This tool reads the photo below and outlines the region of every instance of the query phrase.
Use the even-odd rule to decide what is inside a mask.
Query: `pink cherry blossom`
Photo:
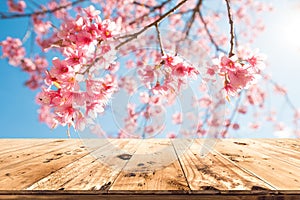
[[[258,54],[254,54],[247,51],[247,53],[240,53],[241,58],[239,58],[235,55],[229,58],[228,56],[222,55],[219,61],[215,61],[218,63],[219,67],[220,74],[224,76],[225,80],[224,81],[224,88],[228,95],[234,96],[240,91],[245,88],[248,88],[256,82],[260,74],[260,72],[264,65],[263,61],[263,57]]]
[[[14,12],[16,12],[23,13],[25,8],[26,8],[26,4],[25,1],[21,0],[18,0],[16,3],[15,0],[7,0],[7,4],[9,9],[9,11]]]
[[[237,111],[242,114],[246,114],[247,112],[247,106],[242,105],[242,106],[239,107]]]
[[[37,34],[42,35],[46,34],[48,33],[50,28],[51,28],[51,22],[49,21],[44,22],[44,21],[38,18],[39,17],[34,15],[32,18],[34,27],[34,30]]]
[[[294,114],[294,119],[297,120],[295,121],[300,120],[300,109],[299,109],[295,111]]]
[[[280,122],[274,125],[276,126],[274,127],[276,131],[282,131],[286,128],[285,127],[284,123]]]
[[[26,48],[22,47],[22,41],[21,43],[20,39],[16,39],[9,37],[7,37],[6,40],[2,41],[0,44],[0,46],[2,46],[3,57],[9,59],[9,64],[13,66],[17,66],[21,64],[21,60],[24,58],[25,54],[25,49]]]
[[[51,108],[48,106],[43,106],[45,105],[41,106],[39,110],[38,111],[39,115],[39,119],[40,121],[46,123],[50,128],[54,128],[59,124],[55,121],[54,117],[56,116],[51,112]]]
[[[255,130],[260,128],[261,124],[257,122],[251,122],[253,123],[249,123],[249,126],[250,128]]]
[[[173,132],[171,132],[167,134],[167,137],[171,139],[173,139],[177,137],[177,135]]]
[[[28,15],[33,30],[25,31],[22,40],[9,37],[0,43],[2,47],[2,57],[7,59],[12,66],[18,67],[27,74],[28,78],[24,85],[31,89],[41,89],[37,96],[37,101],[40,106],[39,119],[53,128],[59,125],[72,127],[76,130],[90,129],[90,132],[100,137],[110,137],[103,127],[96,124],[97,120],[105,114],[111,100],[116,92],[123,91],[140,99],[136,105],[129,103],[124,110],[123,124],[116,133],[118,138],[143,138],[161,133],[164,129],[165,124],[147,123],[165,115],[169,108],[177,104],[182,91],[193,85],[189,83],[199,77],[201,82],[194,92],[198,94],[189,102],[195,110],[200,109],[199,114],[189,113],[190,120],[199,138],[209,134],[209,127],[220,129],[215,136],[227,137],[231,131],[240,129],[243,125],[239,120],[242,115],[251,114],[255,109],[255,121],[262,114],[267,113],[268,117],[262,118],[277,124],[275,114],[269,110],[265,112],[268,96],[264,84],[271,84],[276,92],[282,95],[288,100],[287,91],[264,73],[266,57],[259,53],[257,49],[253,50],[243,44],[252,41],[265,28],[259,15],[272,9],[269,4],[253,0],[241,1],[230,1],[230,14],[226,6],[216,7],[200,0],[196,6],[197,1],[177,2],[152,0],[145,2],[138,2],[133,0],[119,1],[110,1],[92,0],[86,8],[82,8],[83,1],[49,0],[42,6],[33,2],[29,5],[20,0],[7,0],[8,10],[16,13],[2,12],[2,18],[21,18]],[[214,116],[219,104],[225,104],[230,95],[237,104],[225,110],[226,120]],[[176,110],[170,119],[175,124],[181,124],[187,115]],[[294,113],[293,121],[296,130],[299,125],[300,114],[292,103],[288,102]],[[163,132],[163,136],[174,138],[181,134],[188,137],[191,131],[182,129],[179,134]],[[231,13],[234,26],[235,38],[224,27],[231,26],[227,19]],[[223,84],[220,91],[212,91],[211,84],[218,83],[219,78]],[[137,71],[135,78],[126,75],[126,67]],[[249,124],[251,128],[256,129],[263,125],[256,121]],[[35,42],[36,46],[26,53],[24,48]],[[219,94],[211,98],[208,94],[212,93]],[[139,131],[144,132],[143,135],[134,135]],[[259,78],[264,77],[261,85]],[[177,11],[165,14],[173,9]],[[173,8],[182,2],[181,6]],[[233,122],[230,116],[235,116]],[[49,65],[47,60],[52,60]]]
[[[287,91],[284,87],[277,84],[275,84],[274,87],[274,91],[278,93],[278,94],[285,95],[287,94]]]
[[[239,124],[235,123],[232,125],[232,128],[235,130],[241,129],[240,128]]]
[[[182,113],[178,112],[176,114],[175,112],[172,116],[172,122],[175,124],[181,124],[183,119],[182,120],[183,116],[182,118]]]

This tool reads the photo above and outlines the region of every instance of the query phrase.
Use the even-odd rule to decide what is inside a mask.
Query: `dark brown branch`
[[[159,18],[153,22],[149,24],[139,31],[135,33],[127,35],[125,36],[129,39],[127,39],[116,46],[116,49],[118,49],[123,45],[131,41],[136,38],[141,34],[151,27],[157,25],[164,19],[167,17],[177,9],[184,4],[187,0],[183,0],[174,7],[164,14]]]
[[[193,11],[193,12],[190,18],[186,24],[185,31],[184,29],[185,35],[185,37],[186,39],[189,34],[191,28],[194,22],[196,15],[197,11],[199,10],[202,3],[202,0],[198,0],[197,4],[192,11]]]
[[[149,9],[150,9],[149,12],[137,18],[130,22],[129,21],[129,25],[131,25],[138,22],[143,19],[147,16],[148,16],[153,12],[158,9],[162,9],[162,7],[166,4],[172,0],[167,0],[163,2],[159,5],[152,7],[135,1],[132,3],[140,6],[143,6]]]
[[[83,2],[87,0],[76,0],[76,1],[68,3],[69,4],[62,5],[53,9],[39,11],[30,13],[14,14],[9,14],[7,15],[3,13],[0,13],[0,19],[11,19],[15,18],[30,17],[34,15],[42,15],[52,13],[60,10],[66,8],[70,7]]]
[[[230,26],[230,38],[231,36],[230,42],[230,46],[229,57],[233,56],[234,55],[233,51],[234,47],[234,26],[232,18],[230,3],[229,1],[231,0],[225,0],[226,2],[228,17],[229,22]]]
[[[214,46],[216,50],[216,51],[220,51],[224,53],[228,53],[226,51],[219,47],[219,46],[214,39],[209,29],[208,28],[207,23],[204,19],[200,8],[199,8],[198,12],[200,19],[203,24],[205,30],[211,42]]]

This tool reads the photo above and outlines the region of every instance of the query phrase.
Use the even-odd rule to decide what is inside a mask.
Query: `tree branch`
[[[283,95],[286,101],[292,110],[297,111],[297,107],[293,104],[290,98],[287,93],[283,93],[285,94]],[[269,79],[270,83],[272,84],[276,87],[280,87],[280,85],[278,83],[271,79]]]
[[[241,102],[242,103],[241,99],[242,101],[242,96],[243,90],[239,92],[238,95],[238,99],[236,101],[234,106],[235,106],[233,111],[232,112],[230,116],[229,121],[230,124],[227,126],[225,128],[224,132],[227,133],[234,120],[234,119],[238,113],[238,109],[240,106]]]
[[[0,13],[0,19],[11,19],[15,18],[30,17],[34,15],[42,15],[55,12],[62,9],[70,7],[83,2],[87,0],[76,0],[76,1],[68,3],[69,4],[62,5],[53,9],[45,10],[29,13],[13,14],[9,14],[7,15],[3,13]]]
[[[159,5],[153,7],[146,5],[145,4],[134,1],[133,4],[140,5],[138,6],[143,6],[149,9],[149,12],[145,14],[130,22],[129,21],[129,25],[131,25],[135,23],[136,23],[141,20],[147,16],[148,16],[152,13],[150,12],[153,12],[158,9],[162,9],[162,7],[166,4],[172,0],[167,0],[163,2]]]
[[[228,17],[229,22],[230,26],[230,38],[231,36],[230,42],[230,46],[229,57],[233,56],[234,55],[233,51],[234,47],[234,26],[232,18],[230,3],[229,1],[231,0],[225,0],[226,2]]]
[[[193,11],[193,12],[189,20],[186,24],[185,31],[185,37],[186,39],[189,34],[191,28],[194,22],[196,16],[196,12],[199,10],[202,3],[202,0],[198,0],[197,4],[192,11]]]
[[[184,4],[187,0],[183,0],[174,7],[164,14],[159,18],[153,22],[149,24],[139,31],[135,33],[127,35],[125,36],[129,39],[127,39],[116,46],[116,49],[118,49],[123,45],[131,41],[136,38],[141,34],[151,27],[159,24],[163,19],[167,17],[177,9]]]
[[[156,28],[157,36],[160,47],[161,52],[162,56],[164,56],[164,52],[162,43],[160,35],[160,32],[157,23],[155,26]]]
[[[211,42],[214,46],[216,50],[216,51],[220,51],[224,53],[228,53],[226,51],[219,47],[219,46],[214,39],[209,29],[208,28],[207,23],[204,19],[201,11],[199,7],[198,13],[200,18],[200,19],[204,26],[204,28],[207,34],[208,35]]]

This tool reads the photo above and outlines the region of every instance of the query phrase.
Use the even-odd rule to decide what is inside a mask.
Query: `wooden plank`
[[[273,192],[258,193],[234,191],[230,193],[226,193],[226,191],[217,194],[210,192],[194,194],[178,194],[158,193],[160,192],[146,194],[142,193],[132,194],[118,194],[120,193],[105,194],[101,191],[36,191],[38,192],[30,191],[26,192],[22,191],[13,192],[9,191],[0,191],[0,199],[22,199],[20,200],[27,199],[37,199],[66,200],[80,199],[91,200],[116,200],[125,199],[136,200],[178,200],[263,200],[299,200],[300,193],[296,191],[286,194],[283,193],[277,194]]]
[[[25,149],[32,147],[41,145],[49,143],[54,141],[54,139],[1,139],[0,142],[0,155],[2,155],[6,153],[18,150]],[[56,141],[61,141],[58,139],[56,139]]]
[[[18,150],[8,152],[0,156],[0,170],[5,170],[16,167],[19,165],[22,165],[24,161],[31,160],[35,158],[37,158],[46,154],[53,154],[51,153],[60,149],[62,150],[63,149],[67,146],[74,145],[80,145],[80,141],[76,140],[51,140],[46,143],[42,143],[38,145],[32,145],[27,148],[23,148]],[[32,140],[32,144],[33,144],[37,141]]]
[[[98,149],[94,151],[91,155],[87,155],[81,158],[50,175],[35,183],[26,189],[30,190],[107,190],[116,177],[127,162],[130,157],[135,151],[139,143],[138,140],[121,139],[109,140],[101,140],[100,138],[99,143],[102,143]]]
[[[279,146],[275,146],[265,142],[262,140],[258,139],[245,139],[243,140],[238,140],[245,143],[250,143],[252,144],[248,146],[254,151],[260,151],[263,147],[264,151],[261,153],[265,153],[264,154],[288,163],[295,166],[296,167],[300,168],[300,152],[298,152],[294,150]]]
[[[296,151],[300,152],[300,139],[289,139],[286,138],[282,139],[255,139],[255,140],[263,142],[269,144],[273,146],[276,146],[281,148],[285,148],[287,149]]]
[[[130,191],[134,192],[144,190],[150,191],[155,190],[177,190],[176,192],[180,193],[184,193],[189,190],[189,188],[185,178],[181,167],[176,154],[172,145],[171,141],[167,139],[146,139],[142,141],[140,146],[124,168],[108,192],[112,192],[122,190],[126,193]]]
[[[31,160],[27,159],[5,167],[5,168],[0,171],[0,189],[17,189],[24,189],[38,180],[44,177],[68,164],[80,158],[88,153],[80,144],[82,143],[78,140],[71,140],[67,139],[57,143],[54,143],[61,147],[37,157],[33,157]],[[49,147],[47,144],[43,146],[47,151]],[[33,154],[38,152],[32,152]]]
[[[193,192],[203,192],[203,190],[211,190],[215,191],[222,190],[253,190],[261,188],[270,189],[274,189],[269,185],[265,183],[256,177],[242,170],[234,164],[229,161],[221,156],[213,152],[206,154],[208,155],[201,156],[200,153],[201,149],[204,148],[203,144],[204,140],[188,141],[189,140],[184,141],[182,140],[174,139],[172,141],[176,151],[180,156],[179,158],[184,171],[186,177],[190,187]]]
[[[216,145],[215,150],[221,155],[237,165],[242,169],[246,170],[251,173],[259,177],[266,182],[273,186],[279,190],[298,190],[300,187],[300,177],[299,168],[286,162],[279,160],[264,153],[265,151],[263,147],[254,151],[251,147],[251,142],[242,142],[242,140],[232,139],[225,139],[227,140],[222,140]]]

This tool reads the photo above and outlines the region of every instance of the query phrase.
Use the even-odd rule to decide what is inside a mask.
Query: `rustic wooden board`
[[[300,190],[300,169],[294,165],[288,163],[264,153],[264,147],[251,149],[252,143],[241,140],[230,139],[220,141],[216,146],[215,150],[220,153],[220,155],[234,163],[242,169],[247,171],[252,174],[260,178],[266,182],[271,186],[279,190]]]
[[[123,140],[98,140],[99,148],[93,151],[91,155],[87,155],[81,158],[61,169],[39,181],[27,188],[27,189],[32,190],[32,189],[37,190],[107,190],[120,172],[120,171],[128,161],[130,155],[134,153],[138,145],[139,141],[125,139]]]
[[[0,189],[4,189],[8,187],[11,189],[24,189],[35,182],[42,178],[72,162],[85,155],[89,153],[80,147],[80,141],[76,140],[61,140],[60,142],[56,142],[57,146],[53,145],[53,151],[49,145],[44,145],[44,152],[49,152],[36,157],[33,155],[40,153],[34,151],[34,147],[31,154],[32,158],[30,159],[25,159],[19,158],[23,161],[17,162],[19,161],[15,162],[8,157],[6,161],[12,164],[4,167],[0,172]]]
[[[109,191],[123,190],[127,191],[144,190],[177,190],[183,192],[190,189],[189,188],[186,181],[181,167],[176,154],[172,145],[171,141],[167,139],[147,139],[142,141],[140,147],[131,158],[120,174],[115,181]],[[164,162],[168,160],[171,162]]]
[[[4,154],[8,152],[16,151],[17,150],[30,148],[34,146],[45,145],[51,142],[53,142],[55,141],[52,139],[1,139],[0,142],[0,155]],[[58,138],[56,141],[60,141]]]
[[[101,191],[50,191],[26,192],[22,191],[18,192],[5,191],[1,192],[0,190],[0,199],[22,199],[28,200],[37,199],[68,200],[78,199],[93,200],[118,200],[122,199],[139,200],[196,200],[299,200],[299,192],[295,191],[284,194],[277,194],[273,192],[264,192],[256,193],[258,192],[233,191],[229,193],[226,191],[221,191],[218,193],[212,192],[208,192],[200,194],[178,194],[174,193],[172,194],[161,192],[155,192],[146,194],[142,193],[130,194],[125,194],[115,193],[105,194]]]
[[[262,154],[263,153],[266,155],[271,156],[275,158],[288,163],[295,166],[296,167],[300,168],[300,152],[298,152],[292,149],[288,149],[284,147],[271,145],[271,144],[264,142],[261,140],[252,140],[248,139],[243,141],[246,143],[248,142],[252,144],[248,147],[252,149],[250,150],[257,151],[261,151],[262,148],[263,150]]]
[[[30,140],[14,139],[1,139],[0,144],[0,199],[74,199],[78,195],[85,199],[118,199],[126,197],[132,199],[220,199],[225,200],[234,199],[239,200],[283,199],[300,200],[300,139],[226,139],[217,141],[209,142],[199,139],[195,140],[173,139],[149,139],[145,140],[127,139],[116,140],[110,139],[81,141],[72,139],[63,140],[53,139]],[[210,149],[211,153],[204,155],[200,154]],[[212,145],[208,148],[204,147]]]
[[[284,138],[286,139],[256,139],[254,140],[260,141],[266,144],[270,144],[270,145],[274,146],[274,148],[278,147],[283,148],[285,148],[289,150],[294,150],[300,152],[300,139],[290,139]]]
[[[0,170],[9,169],[14,168],[21,164],[21,165],[26,161],[34,159],[44,155],[44,156],[48,156],[57,151],[58,150],[62,150],[68,146],[79,145],[78,141],[73,140],[69,140],[61,141],[63,140],[58,140],[56,141],[50,141],[46,143],[40,143],[42,144],[28,146],[27,148],[24,148],[13,151],[11,151],[1,155],[0,162],[1,163]],[[61,153],[57,153],[55,154],[59,154]],[[46,162],[48,161],[43,161]]]
[[[176,152],[181,155],[179,158],[188,182],[190,187],[193,191],[214,190],[252,190],[256,188],[274,189],[264,182],[257,177],[242,170],[237,166],[223,157],[219,155],[214,152],[209,153],[205,155],[200,155],[201,148],[205,148],[203,144],[204,140],[196,140],[193,142],[183,142],[180,140],[175,139],[173,142]],[[188,144],[189,148],[186,148]]]

